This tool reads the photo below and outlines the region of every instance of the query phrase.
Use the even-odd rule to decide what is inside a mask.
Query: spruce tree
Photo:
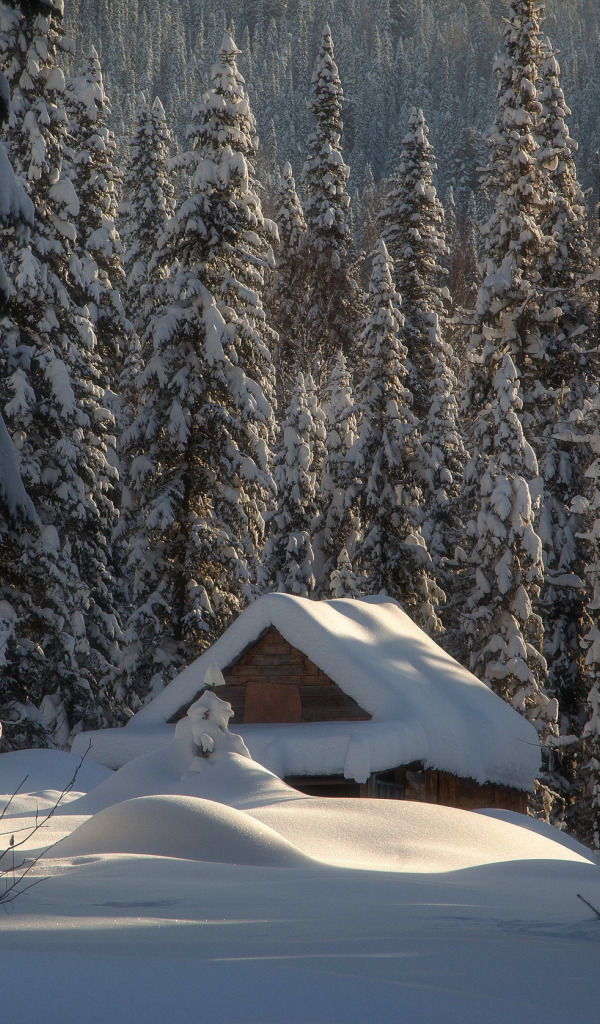
[[[547,41],[541,33],[545,5],[537,0],[511,0],[504,32],[504,53],[498,62],[498,114],[489,141],[491,156],[482,182],[493,198],[492,215],[482,227],[485,250],[482,282],[477,299],[476,324],[468,354],[470,362],[465,405],[474,411],[485,406],[495,369],[507,351],[513,357],[521,381],[523,405],[519,415],[526,438],[538,455],[540,474],[536,497],[542,497],[537,528],[543,545],[545,584],[537,606],[546,623],[545,650],[549,662],[550,684],[561,705],[561,732],[579,734],[582,726],[585,689],[581,673],[581,625],[584,621],[581,547],[576,537],[581,525],[571,501],[581,490],[580,462],[585,461],[572,421],[583,401],[590,372],[590,317],[586,292],[586,272],[592,268],[584,228],[583,208],[573,160],[574,147],[566,125],[567,110],[558,80],[558,66]],[[566,755],[562,759],[563,787],[568,794],[575,780],[576,768]]]
[[[448,294],[444,284],[448,251],[445,238],[444,213],[432,182],[436,165],[427,127],[422,110],[413,108],[409,118],[409,128],[403,139],[399,163],[388,185],[385,204],[380,216],[380,230],[393,263],[393,278],[396,289],[402,296],[405,332],[410,372],[410,384],[414,397],[416,414],[420,417],[426,416],[431,403],[428,382],[443,350],[450,359],[444,323]]]
[[[445,283],[449,259],[444,212],[432,182],[436,164],[423,111],[412,109],[398,166],[388,186],[385,206],[380,215],[383,236],[393,262],[395,286],[402,298],[411,390],[414,398],[413,410],[422,421],[423,480],[425,509],[423,531],[432,556],[437,561],[453,552],[459,533],[456,504],[466,454],[458,424],[457,383],[447,318],[449,294]]]
[[[302,174],[305,213],[308,231],[306,256],[309,262],[310,273],[303,312],[297,326],[304,355],[304,371],[316,373],[319,387],[326,365],[340,349],[346,354],[353,352],[360,308],[358,290],[352,268],[349,197],[346,187],[349,170],[343,159],[341,144],[343,92],[335,60],[330,28],[325,25],[312,76],[311,109],[315,126],[307,141],[307,155]]]
[[[558,313],[547,307],[546,298],[540,289],[541,269],[553,256],[556,242],[543,230],[549,209],[548,186],[537,139],[542,107],[535,87],[541,56],[540,15],[543,7],[538,0],[511,0],[504,30],[504,53],[496,62],[498,111],[494,127],[488,138],[490,157],[481,182],[483,188],[492,198],[493,207],[489,219],[481,225],[485,251],[475,313],[476,323],[469,349],[471,367],[467,387],[467,405],[480,410],[485,405],[496,369],[505,351],[511,355],[519,371],[525,402],[524,414],[529,416],[537,381],[547,356],[548,337]]]
[[[140,337],[145,331],[152,308],[155,284],[159,278],[155,264],[157,245],[175,209],[175,191],[168,161],[173,148],[173,139],[167,124],[163,105],[158,97],[151,104],[143,93],[137,104],[135,132],[129,146],[129,155],[123,181],[123,200],[120,206],[119,228],[124,242],[123,264],[126,277],[124,292],[127,314]]]
[[[69,122],[71,175],[80,206],[77,222],[77,239],[75,250],[83,264],[84,292],[80,299],[86,302],[97,337],[97,353],[100,359],[104,388],[113,392],[118,390],[117,381],[127,349],[131,326],[126,319],[120,292],[125,280],[122,263],[122,244],[116,227],[117,201],[121,178],[117,163],[115,138],[107,123],[110,117],[110,105],[105,91],[101,67],[96,50],[92,46],[84,62],[81,73],[70,79],[66,94]],[[117,399],[115,394],[113,404],[116,410]]]
[[[429,407],[426,420],[422,428],[422,447],[424,454],[424,474],[426,478],[423,532],[431,555],[440,571],[440,562],[452,556],[456,545],[461,542],[460,500],[464,469],[468,457],[459,423],[459,410],[456,396],[458,383],[452,367],[453,359],[450,347],[443,339],[436,314],[432,314],[430,333],[430,357],[434,365],[428,387]]]
[[[550,259],[540,267],[540,286],[548,306],[556,307],[558,314],[548,338],[546,361],[540,374],[536,395],[535,446],[540,453],[540,470],[544,485],[544,499],[539,528],[544,550],[546,585],[542,593],[546,635],[546,649],[551,683],[559,698],[563,731],[580,735],[585,715],[586,684],[582,676],[581,640],[585,613],[585,591],[582,584],[585,556],[578,534],[582,530],[581,517],[572,510],[573,499],[583,488],[582,466],[590,457],[571,421],[583,406],[591,380],[597,375],[597,355],[593,350],[594,330],[590,280],[594,269],[594,259],[588,239],[586,203],[578,182],[574,156],[577,145],[570,135],[568,125],[569,112],[560,84],[558,63],[548,40],[542,36],[538,80],[538,94],[542,108],[537,135],[540,148],[538,156],[548,190],[548,205],[542,229],[555,243]]]
[[[421,530],[422,492],[418,483],[418,464],[423,459],[417,421],[411,409],[412,397],[406,385],[408,380],[400,298],[392,283],[392,262],[382,239],[375,250],[369,290],[368,313],[360,338],[365,350],[367,370],[357,392],[358,436],[350,455],[355,467],[354,504],[361,526],[354,562],[367,594],[386,593],[400,601],[409,615],[430,633],[441,627],[436,608],[444,596],[432,577],[432,563]]]
[[[5,422],[18,452],[21,478],[38,516],[39,528],[24,530],[11,554],[12,603],[17,613],[21,643],[4,678],[19,691],[17,702],[26,709],[25,717],[46,729],[44,742],[66,743],[71,729],[86,723],[97,725],[113,720],[112,686],[119,628],[111,573],[110,536],[117,515],[110,496],[117,476],[107,457],[111,416],[102,406],[103,391],[94,348],[95,335],[85,308],[79,307],[71,289],[79,266],[73,249],[79,201],[63,166],[65,139],[64,76],[55,63],[62,41],[60,19],[54,7],[37,14],[30,5],[26,11],[0,8],[2,62],[13,91],[13,107],[7,138],[9,153],[35,208],[35,221],[28,243],[18,232],[5,238],[5,266],[14,286],[0,331],[1,397]],[[29,739],[17,729],[17,743]]]
[[[192,194],[177,216],[189,218],[194,240],[200,244],[205,268],[203,278],[226,322],[235,327],[235,338],[230,352],[242,371],[257,383],[272,402],[274,387],[274,376],[271,353],[276,335],[267,323],[263,306],[264,276],[273,263],[271,244],[276,237],[276,226],[263,216],[254,170],[258,141],[255,122],[244,88],[244,80],[236,65],[240,52],[230,34],[223,35],[216,63],[211,72],[211,87],[195,107],[187,133],[190,149],[175,160],[174,165],[193,177]],[[198,253],[188,252],[188,240],[183,241],[177,217],[169,229],[174,239],[165,250],[169,260],[187,261]],[[272,431],[273,423],[264,424]]]
[[[308,286],[310,267],[307,248],[306,222],[297,194],[291,165],[286,162],[279,177],[274,214],[279,234],[278,242],[275,248],[275,265],[266,300],[267,313],[279,337],[274,349],[277,402],[283,410],[287,407],[299,365],[306,365],[306,357],[298,348],[301,337],[298,328],[303,308],[304,291]]]
[[[354,552],[358,528],[358,522],[351,510],[354,468],[349,456],[357,437],[357,416],[354,389],[345,358],[340,351],[332,367],[325,390],[325,400],[323,404],[325,436],[325,448],[320,495],[320,506],[321,510],[318,537],[318,545],[323,561],[322,575],[325,588],[336,570],[340,556],[346,568],[346,562]],[[337,597],[344,578],[336,577]]]
[[[471,668],[508,703],[531,720],[544,743],[557,732],[558,702],[547,694],[546,664],[542,654],[543,624],[534,607],[543,579],[542,545],[534,525],[535,502],[532,498],[538,471],[535,453],[524,437],[520,416],[522,403],[516,369],[510,356],[505,354],[494,376],[494,390],[474,429],[479,442],[477,464],[473,467],[481,494],[476,523],[472,524],[473,545],[471,558],[474,574],[474,584],[465,625],[472,649]]]
[[[262,558],[266,582],[275,590],[306,597],[313,596],[316,587],[315,554],[313,547],[313,536],[318,509],[317,492],[318,485],[315,452],[322,441],[323,428],[315,409],[315,387],[311,378],[298,373],[295,387],[280,430],[280,437],[275,454],[273,471],[277,492],[277,504],[268,521],[269,536],[264,549]]]
[[[575,809],[576,831],[582,841],[596,849],[600,849],[600,628],[598,620],[600,605],[600,458],[596,458],[586,472],[588,483],[583,528],[578,538],[586,545],[586,572],[588,597],[586,622],[588,627],[582,641],[585,660],[585,679],[589,689],[585,707],[586,719],[582,734],[583,742],[581,773],[582,777]],[[598,408],[593,408],[587,412],[597,432],[598,420]]]
[[[213,87],[196,108],[188,134],[193,148],[177,160],[188,173],[190,185],[159,243],[156,265],[165,269],[156,287],[156,307],[143,340],[141,373],[137,376],[138,412],[123,440],[133,505],[128,513],[133,611],[129,624],[126,674],[123,684],[134,703],[170,678],[185,664],[215,640],[256,592],[264,510],[273,498],[269,443],[273,432],[270,359],[266,341],[270,338],[258,292],[269,254],[260,204],[251,187],[250,166],[255,147],[251,115],[235,65],[236,47],[226,34],[213,75]]]

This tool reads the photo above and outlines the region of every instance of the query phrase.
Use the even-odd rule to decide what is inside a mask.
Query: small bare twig
[[[26,892],[44,879],[36,879],[23,886],[23,881],[29,873],[46,854],[55,847],[60,840],[48,846],[33,858],[15,864],[15,850],[27,843],[39,830],[43,829],[54,815],[66,795],[72,791],[82,765],[91,747],[91,741],[80,759],[72,777],[63,789],[54,804],[45,815],[39,817],[36,810],[35,822],[33,826],[23,828],[0,834],[10,835],[9,844],[0,853],[0,862],[10,853],[12,862],[11,867],[4,869],[0,868],[0,880],[4,878],[5,884],[4,892],[0,891],[0,904],[5,905],[13,903],[16,898]],[[26,776],[15,790],[6,804],[0,816],[0,820],[5,817],[7,811],[16,795],[20,792],[29,776]],[[20,832],[26,833],[22,838],[15,840],[15,836]]]

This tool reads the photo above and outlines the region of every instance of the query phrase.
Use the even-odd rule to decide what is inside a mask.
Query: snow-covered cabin
[[[395,600],[385,597],[315,601],[282,594],[270,594],[252,603],[209,650],[196,660],[122,728],[78,735],[72,750],[82,752],[92,741],[91,758],[114,768],[170,739],[177,723],[208,684],[217,680],[216,694],[233,705],[231,729],[242,736],[253,758],[300,790],[313,794],[405,798],[468,808],[491,806],[523,811],[539,765],[540,747],[535,729],[415,625]]]

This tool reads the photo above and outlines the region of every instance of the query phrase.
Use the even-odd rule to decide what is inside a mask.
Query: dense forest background
[[[437,191],[444,197],[453,185],[458,210],[463,207],[469,190],[477,191],[477,167],[486,161],[482,137],[495,117],[496,85],[492,72],[493,59],[501,47],[503,18],[509,0],[278,0],[170,0],[69,0],[65,5],[66,31],[76,39],[80,56],[92,43],[98,50],[113,107],[111,126],[121,146],[133,135],[136,100],[140,90],[161,98],[178,143],[183,145],[192,107],[207,83],[224,27],[233,28],[241,53],[240,62],[267,165],[289,161],[298,176],[305,158],[305,141],[310,129],[310,77],[325,22],[331,26],[344,93],[342,149],[350,170],[349,191],[363,190],[366,163],[370,162],[376,182],[390,173],[396,163],[411,106],[423,108],[438,161]],[[545,28],[559,57],[562,87],[572,111],[570,133],[579,143],[577,162],[581,185],[597,192],[597,152],[600,140],[600,7],[592,0],[548,0]]]
[[[314,599],[391,595],[419,625],[536,726],[543,765],[530,808],[600,848],[600,270],[598,266],[599,13],[588,3],[527,0],[364,2],[345,0],[241,3],[80,0],[58,0],[7,0],[0,6],[0,483],[0,749],[68,744],[77,730],[122,724],[219,636],[250,601],[271,589]]]

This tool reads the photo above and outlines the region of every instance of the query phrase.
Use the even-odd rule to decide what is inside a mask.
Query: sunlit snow
[[[120,1021],[162,1024],[173,1017],[217,1021],[221,1024],[358,1024],[362,1021],[461,1024],[529,1024],[594,1019],[597,1009],[596,973],[600,920],[578,896],[600,906],[600,873],[584,848],[547,826],[508,812],[473,812],[402,801],[312,798],[295,791],[250,758],[226,726],[226,707],[211,694],[178,726],[175,739],[164,748],[133,761],[116,773],[86,761],[54,816],[16,854],[15,877],[22,859],[55,842],[26,878],[38,883],[9,906],[0,931],[3,1014],[6,1020],[104,1024]],[[18,841],[53,805],[79,763],[74,755],[40,749],[0,755],[0,806],[26,777],[3,818],[4,847],[12,834]],[[13,881],[11,853],[2,862],[7,886]],[[577,986],[548,984],[559,973]]]

